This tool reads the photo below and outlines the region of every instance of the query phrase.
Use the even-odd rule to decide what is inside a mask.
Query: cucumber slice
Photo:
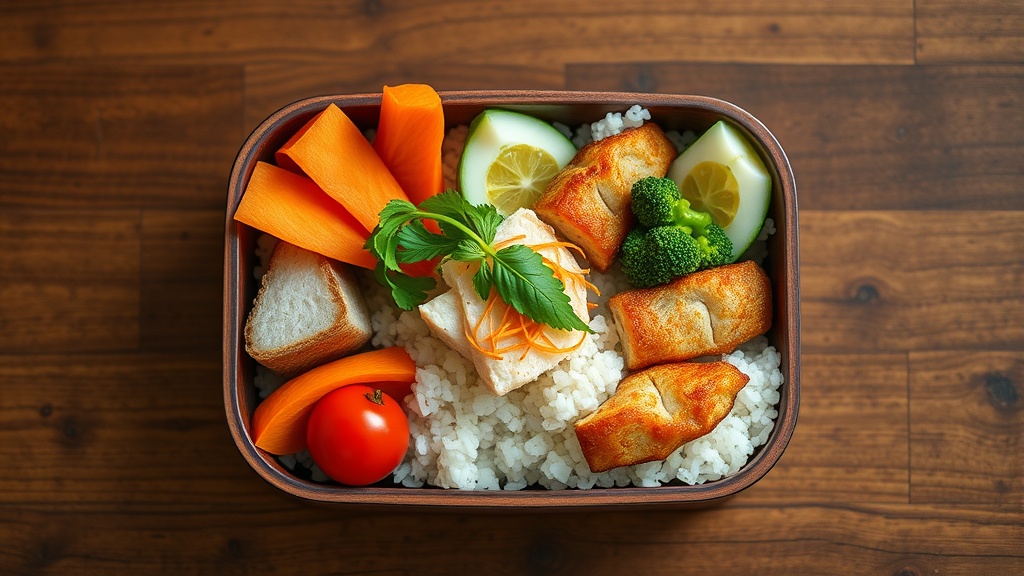
[[[757,153],[739,130],[723,121],[719,121],[698,138],[694,143],[680,154],[670,167],[668,175],[682,190],[684,181],[698,165],[707,162],[719,163],[729,168],[738,186],[738,206],[734,207],[735,213],[731,221],[723,227],[733,244],[732,260],[736,259],[756,240],[766,218],[771,195],[771,177]],[[714,210],[701,208],[713,214]],[[712,197],[709,202],[715,201]]]
[[[471,203],[477,205],[488,203],[495,205],[499,212],[507,216],[520,207],[530,207],[545,189],[550,181],[576,155],[576,149],[571,140],[547,122],[522,113],[499,109],[488,109],[479,114],[471,123],[458,169],[458,183],[463,196]]]

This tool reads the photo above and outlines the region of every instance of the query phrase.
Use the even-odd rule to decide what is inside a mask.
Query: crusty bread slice
[[[521,350],[506,353],[497,358],[481,353],[467,339],[466,330],[476,325],[487,312],[492,317],[481,322],[484,326],[501,324],[501,312],[489,309],[473,288],[472,277],[478,267],[462,262],[450,261],[442,265],[442,275],[452,289],[419,307],[421,316],[436,336],[464,356],[473,361],[482,382],[497,395],[503,395],[534,380],[542,373],[552,368],[569,354],[530,350],[524,357]],[[530,245],[546,244],[556,240],[553,229],[539,220],[532,211],[521,209],[506,218],[496,231],[494,242],[513,241]],[[573,272],[581,271],[573,255],[565,247],[549,246],[538,250],[541,254]],[[581,319],[590,320],[585,287],[579,283],[572,283],[566,290],[574,310]],[[570,348],[585,336],[583,332],[547,329],[545,333],[554,347]],[[503,340],[502,346],[510,343]]]
[[[664,459],[685,443],[710,433],[731,411],[738,393],[749,382],[749,377],[731,364],[721,361],[704,363],[692,362],[659,365],[627,376],[619,385],[614,395],[595,411],[573,424],[581,448],[591,470],[596,473],[618,467]]]
[[[273,371],[286,376],[294,376],[316,366],[341,357],[363,346],[371,337],[370,314],[355,277],[345,264],[282,241],[275,248],[245,328],[246,350],[256,361]]]
[[[634,370],[660,363],[682,361],[706,355],[729,353],[742,343],[769,330],[772,318],[771,283],[763,269],[751,260],[700,271],[680,278],[668,284],[652,288],[621,292],[609,298],[608,307],[612,314],[619,334],[627,367]]]
[[[552,226],[564,237],[580,247],[593,267],[602,272],[606,271],[613,261],[625,237],[636,221],[630,208],[632,184],[646,176],[664,177],[676,155],[676,148],[656,124],[647,123],[642,126],[588,144],[581,149],[574,158],[550,183],[533,208],[540,218]]]

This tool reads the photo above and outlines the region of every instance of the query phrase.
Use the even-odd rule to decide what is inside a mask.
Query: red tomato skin
[[[360,384],[340,388],[326,395],[318,401],[312,410],[307,428],[307,444],[313,460],[326,475],[337,482],[352,486],[363,486],[375,483],[387,477],[403,460],[409,444],[409,430],[408,419],[398,402],[385,393],[381,395],[382,405],[373,402],[374,388]]]

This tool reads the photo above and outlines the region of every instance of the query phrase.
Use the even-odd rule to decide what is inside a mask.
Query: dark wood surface
[[[1024,6],[1014,0],[909,0],[738,2],[654,1],[639,11],[614,2],[381,2],[125,2],[0,1],[0,574],[618,574],[1022,574],[1024,565]],[[488,514],[454,511],[316,507],[294,500],[263,482],[244,462],[228,434],[221,395],[222,227],[228,173],[237,148],[259,121],[286,103],[315,94],[364,92],[403,82],[427,82],[440,90],[498,88],[626,90],[711,95],[734,102],[764,121],[786,149],[796,173],[801,211],[802,401],[796,434],[779,463],[760,483],[712,509]]]

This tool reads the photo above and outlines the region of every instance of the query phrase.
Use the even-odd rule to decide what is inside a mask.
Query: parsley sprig
[[[381,284],[390,287],[395,302],[401,309],[410,310],[424,302],[436,283],[432,277],[413,277],[404,273],[399,265],[440,258],[481,264],[471,280],[480,299],[487,300],[493,287],[501,299],[523,315],[557,329],[591,331],[586,323],[577,316],[571,305],[563,284],[544,263],[541,255],[526,245],[516,244],[496,250],[491,246],[498,226],[504,219],[492,205],[472,205],[460,193],[450,190],[424,200],[418,207],[407,201],[391,200],[380,213],[379,222],[364,246],[379,260],[374,274]],[[436,222],[441,233],[435,233],[425,228],[424,219]]]

